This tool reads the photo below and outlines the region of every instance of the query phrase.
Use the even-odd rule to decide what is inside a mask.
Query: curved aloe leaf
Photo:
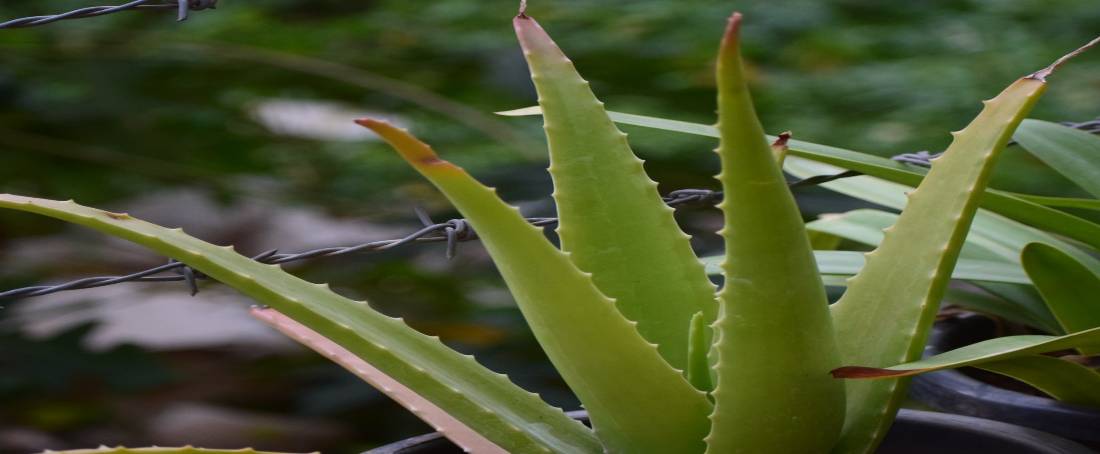
[[[533,332],[554,365],[587,409],[596,432],[608,451],[618,453],[700,452],[711,406],[704,394],[693,387],[681,373],[668,365],[654,346],[640,336],[633,324],[615,309],[614,301],[602,294],[587,274],[581,271],[536,228],[527,223],[515,208],[503,203],[492,190],[480,184],[462,169],[438,157],[431,148],[402,130],[383,122],[365,119],[358,122],[377,133],[394,148],[418,171],[440,189],[473,226],[498,267]]]
[[[437,338],[424,335],[410,328],[402,321],[374,311],[366,303],[349,300],[334,293],[325,285],[312,284],[283,271],[277,266],[261,264],[233,251],[231,247],[216,246],[186,235],[182,230],[165,228],[136,219],[126,214],[103,211],[74,203],[0,194],[0,208],[8,208],[41,214],[92,228],[136,243],[179,261],[271,307],[331,339],[391,377],[412,389],[498,445],[512,452],[560,452],[593,453],[601,449],[591,431],[532,394],[517,387],[504,376],[485,369],[469,356],[460,354],[442,344]]]
[[[952,279],[1023,284],[1031,284],[1028,276],[1020,266],[1000,261],[965,259],[960,259],[952,274]],[[865,263],[864,253],[852,251],[814,251],[815,260],[822,275],[848,276],[856,275]],[[721,264],[723,256],[710,256],[701,259],[706,266],[707,274],[716,275],[722,274]]]
[[[916,190],[908,195],[909,200],[897,223],[888,229],[880,246],[867,255],[867,264],[852,280],[847,291],[832,308],[844,363],[849,364],[890,364],[919,358],[930,327],[996,161],[1017,126],[1045,90],[1046,84],[1043,78],[1033,75],[1019,79],[994,98],[984,102],[984,108],[967,127],[952,134],[954,138],[944,155],[934,160],[932,168]],[[893,379],[868,382],[848,382],[848,419],[836,451],[862,453],[873,451],[885,434],[905,393],[908,381]]]
[[[1014,139],[1030,153],[1095,197],[1100,197],[1100,138],[1087,132],[1050,122],[1029,119],[1024,121],[1016,131]]]
[[[720,314],[714,325],[717,381],[712,396],[715,402],[711,431],[707,438],[707,453],[824,452],[835,442],[844,418],[844,384],[830,379],[828,373],[839,361],[823,285],[819,276],[803,221],[752,106],[739,55],[739,14],[731,16],[718,56],[718,108],[722,170],[718,177],[725,192],[721,205],[726,226],[721,231],[725,241],[724,286],[719,294]]]
[[[902,377],[966,366],[979,366],[995,362],[1031,355],[1086,346],[1100,346],[1100,327],[1061,336],[1028,335],[1001,337],[973,344],[930,357],[885,368],[858,366],[847,366],[836,369],[831,373],[838,378],[865,378],[878,379]]]
[[[623,315],[637,323],[637,329],[644,338],[657,345],[661,354],[675,369],[686,369],[688,359],[687,329],[694,314],[702,311],[708,322],[714,320],[717,309],[713,286],[691,248],[688,236],[677,226],[672,209],[662,202],[656,183],[645,174],[642,161],[633,154],[623,133],[617,129],[596,97],[569,60],[534,19],[522,14],[514,19],[514,26],[539,97],[550,154],[550,167],[559,218],[558,233],[562,249],[581,270],[593,273],[592,280],[604,294],[613,298]]]
[[[1039,355],[1028,355],[1006,360],[979,364],[975,367],[1010,377],[1028,384],[1058,400],[1069,403],[1100,408],[1100,373],[1081,364],[1049,356]]]
[[[472,452],[480,454],[507,454],[507,452],[416,392],[389,376],[331,340],[273,309],[267,308],[252,308],[251,313],[254,317],[343,367],[388,396],[427,423],[437,432],[445,436],[466,452]]]
[[[982,197],[981,203],[984,208],[1032,226],[1077,240],[1100,249],[1100,225],[1079,217],[1043,205],[1041,201],[1018,197],[1013,193],[989,189]],[[925,173],[923,169],[912,167],[886,158],[835,147],[791,139],[788,143],[788,156],[796,156],[861,172],[868,175],[911,186],[919,184]],[[711,137],[718,137],[718,131],[714,126],[610,111],[609,116],[618,123]],[[512,116],[539,115],[541,110],[536,106],[497,113]]]
[[[1025,247],[1022,254],[1023,266],[1051,311],[1065,332],[1071,333],[1100,326],[1100,262],[1088,256],[1075,257],[1053,246],[1041,243],[1032,243]],[[1086,355],[1100,354],[1100,349],[1085,349],[1080,352]]]
[[[280,454],[267,451],[258,451],[251,448],[238,449],[234,450],[217,449],[197,448],[189,446],[181,447],[145,447],[141,448],[109,447],[103,446],[98,448],[90,449],[63,450],[59,451],[49,450],[43,451],[43,454]],[[319,452],[315,452],[311,454],[319,454]]]

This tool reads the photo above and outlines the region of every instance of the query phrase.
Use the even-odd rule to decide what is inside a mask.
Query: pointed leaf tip
[[[834,369],[829,373],[835,378],[861,379],[872,378],[897,377],[918,374],[922,370],[896,370],[880,368],[857,366],[846,366]]]
[[[516,17],[522,19],[527,19],[528,17],[526,14],[527,4],[527,0],[520,0],[520,3],[517,15]]]
[[[355,119],[355,123],[367,128],[379,135],[396,150],[408,162],[414,166],[434,166],[441,165],[454,166],[447,161],[440,159],[431,147],[425,143],[417,139],[406,131],[385,121],[368,118]]]
[[[737,48],[739,41],[740,26],[742,21],[742,14],[739,12],[734,12],[728,19],[728,21],[726,29],[722,39],[721,46],[723,52],[731,51]]]

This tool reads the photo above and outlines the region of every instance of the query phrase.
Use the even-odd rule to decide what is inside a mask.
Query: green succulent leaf
[[[851,281],[846,292],[832,308],[843,360],[847,364],[890,364],[919,359],[930,326],[944,293],[997,157],[1011,137],[1012,132],[1045,90],[1046,83],[1036,77],[1025,77],[1013,83],[996,97],[986,102],[982,112],[963,130],[952,133],[954,140],[943,155],[933,161],[932,168],[916,190],[908,195],[908,201],[896,224],[887,229],[879,247],[867,255],[867,263]],[[837,452],[871,453],[884,436],[905,393],[907,381],[893,379],[848,383],[848,417]]]
[[[718,176],[725,194],[720,207],[724,214],[725,260],[722,265],[725,283],[719,295],[720,315],[715,323],[716,385],[712,396],[715,403],[711,431],[707,438],[707,453],[824,452],[835,443],[844,418],[844,385],[831,379],[828,373],[839,360],[826,297],[801,216],[755,113],[744,77],[738,44],[739,13],[731,18],[719,52],[717,69],[721,172]]]
[[[1012,193],[989,189],[982,197],[981,203],[984,208],[1028,225],[1077,240],[1100,249],[1100,225],[1074,215],[1044,205],[1044,199],[1037,199],[1033,196],[1019,197]],[[919,184],[925,173],[923,169],[869,154],[840,148],[792,139],[788,143],[788,156],[795,156],[861,172],[868,175],[911,186]],[[719,137],[715,126],[609,111],[610,117],[617,123],[710,137]],[[542,111],[536,106],[497,113],[510,116],[540,115]],[[1084,205],[1091,208],[1095,203],[1089,202]]]
[[[356,302],[335,294],[326,285],[310,283],[283,271],[278,266],[261,264],[237,253],[230,247],[215,246],[187,235],[181,230],[164,228],[121,213],[114,213],[79,205],[71,201],[58,201],[0,194],[0,207],[36,213],[92,228],[107,234],[131,241],[186,264],[203,273],[282,313],[339,344],[378,369],[421,395],[499,446],[511,452],[562,452],[589,453],[602,451],[591,431],[534,395],[514,385],[507,377],[484,368],[470,356],[461,354],[442,344],[438,338],[422,334],[407,326],[402,320],[389,317],[372,309],[364,302]]]
[[[238,449],[234,450],[217,449],[197,448],[189,446],[181,447],[144,447],[140,448],[112,447],[100,446],[102,447],[91,449],[61,450],[62,451],[47,450],[42,452],[42,454],[280,454],[267,451],[258,451],[251,448]],[[311,454],[319,454],[317,451]]]
[[[1038,354],[1086,346],[1091,347],[1100,346],[1100,327],[1061,336],[1028,335],[1000,337],[973,344],[923,359],[883,368],[860,366],[847,366],[836,369],[831,373],[838,378],[867,379],[890,379],[967,366],[981,366],[1001,361]]]
[[[602,292],[615,300],[618,308],[626,318],[637,322],[637,329],[645,339],[658,345],[659,352],[673,368],[686,369],[688,361],[688,327],[694,314],[702,312],[708,323],[716,317],[715,289],[693,251],[688,236],[680,230],[669,207],[662,201],[655,182],[646,175],[642,161],[633,154],[623,133],[618,130],[599,101],[568,59],[535,20],[521,15],[514,22],[516,33],[529,66],[532,79],[539,96],[550,153],[549,171],[553,179],[559,222],[557,230],[562,249],[580,269],[593,274],[592,279]],[[703,335],[710,341],[709,328]]]
[[[559,372],[587,409],[595,431],[608,452],[619,453],[701,452],[711,405],[704,394],[692,386],[681,373],[668,365],[653,345],[640,336],[634,324],[619,313],[612,300],[601,293],[588,274],[579,270],[566,254],[554,247],[539,229],[527,223],[516,209],[502,201],[493,190],[482,185],[460,168],[439,158],[431,148],[402,130],[380,121],[365,119],[358,122],[377,133],[402,155],[413,167],[440,189],[473,226],[496,264],[534,334]]]
[[[1100,372],[1078,363],[1054,357],[1041,355],[1027,355],[1005,360],[979,364],[974,367],[1007,376],[1028,384],[1058,400],[1069,403],[1094,407],[1100,407]]]
[[[1100,197],[1100,138],[1087,132],[1050,122],[1028,119],[1021,124],[1014,135],[1015,140],[1033,155],[1095,197]]]
[[[1022,255],[1023,266],[1056,319],[1065,332],[1072,333],[1100,326],[1100,262],[1088,255],[1075,257],[1054,246],[1042,243],[1031,243],[1024,248]],[[1085,349],[1080,352],[1086,355],[1100,354],[1100,349]]]
[[[706,336],[708,324],[705,316],[700,312],[693,316],[689,327],[688,360],[688,366],[685,372],[688,379],[697,389],[709,391],[713,389],[712,373],[709,355],[711,345]]]

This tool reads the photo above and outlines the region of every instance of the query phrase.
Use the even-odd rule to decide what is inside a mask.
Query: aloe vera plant
[[[883,438],[905,393],[905,377],[937,369],[976,365],[1024,375],[1042,361],[1035,354],[1065,348],[1100,349],[1100,329],[1078,330],[1062,336],[1022,336],[997,339],[917,362],[927,331],[954,270],[999,152],[1046,87],[1046,78],[1063,60],[1015,82],[987,103],[974,122],[954,135],[956,140],[909,197],[907,206],[864,262],[830,274],[853,274],[844,297],[830,308],[823,289],[822,256],[813,252],[805,226],[780,168],[785,156],[799,157],[798,146],[784,138],[771,145],[754,111],[739,53],[741,15],[731,16],[720,46],[717,69],[719,154],[721,158],[725,252],[719,264],[724,283],[718,292],[625,138],[570,61],[538,23],[521,9],[513,23],[540,98],[560,219],[560,250],[490,189],[401,128],[371,118],[357,121],[383,138],[417,171],[434,184],[474,226],[540,344],[590,414],[591,430],[467,357],[391,318],[273,266],[261,265],[231,250],[132,217],[65,202],[0,194],[0,206],[50,216],[124,238],[180,261],[269,307],[255,310],[256,317],[318,351],[380,388],[471,452],[755,453],[872,452]],[[1008,266],[986,272],[985,279],[1020,280],[1020,273]],[[134,450],[118,448],[107,453],[203,453],[192,448]],[[1035,263],[1062,259],[1038,249]],[[1025,203],[1004,196],[1003,206]],[[1077,311],[1067,304],[1054,315]],[[1058,375],[1072,383],[1075,371]]]

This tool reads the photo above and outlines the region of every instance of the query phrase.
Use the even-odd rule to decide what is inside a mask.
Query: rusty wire
[[[125,11],[148,9],[173,9],[177,11],[177,21],[183,21],[187,19],[190,11],[195,11],[216,8],[217,0],[134,0],[124,4],[108,6],[94,6],[81,8],[58,14],[26,17],[0,22],[0,29],[23,28],[39,26],[63,20],[95,17]]]

